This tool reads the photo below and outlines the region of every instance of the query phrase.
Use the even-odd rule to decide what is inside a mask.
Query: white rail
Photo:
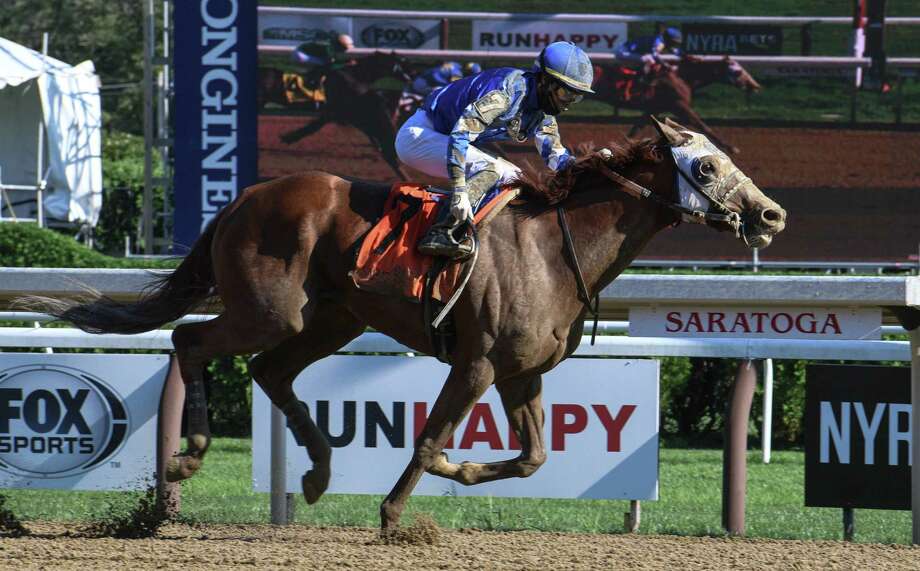
[[[764,339],[731,339],[653,338],[618,336],[598,336],[594,346],[590,345],[590,336],[585,335],[574,355],[578,357],[657,357],[674,356],[753,359],[769,358],[831,360],[910,361],[909,343],[905,341],[831,341]],[[171,331],[161,330],[131,335],[104,334],[92,335],[70,328],[0,327],[0,347],[16,348],[39,347],[165,350],[172,350]],[[367,332],[340,349],[340,353],[414,353],[414,349],[396,342],[382,333]]]

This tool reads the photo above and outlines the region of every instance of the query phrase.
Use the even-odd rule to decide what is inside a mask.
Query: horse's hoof
[[[306,503],[311,505],[317,502],[322,496],[328,487],[329,477],[328,472],[323,474],[315,470],[310,470],[302,476],[302,490]]]
[[[201,459],[191,456],[183,455],[171,457],[166,466],[165,474],[167,482],[178,482],[189,478],[195,474],[201,466]]]

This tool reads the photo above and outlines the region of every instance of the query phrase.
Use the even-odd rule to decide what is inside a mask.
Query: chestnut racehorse
[[[766,196],[720,151],[705,138],[674,123],[654,120],[661,138],[631,142],[581,155],[574,164],[553,175],[526,177],[518,183],[526,200],[503,209],[479,234],[480,248],[476,269],[453,310],[456,338],[450,373],[417,440],[410,462],[381,506],[382,530],[395,529],[411,492],[424,471],[467,484],[531,475],[546,461],[540,376],[573,353],[582,338],[587,300],[617,278],[656,233],[684,219],[729,231],[752,247],[765,247],[785,226],[785,211]],[[210,443],[202,368],[218,356],[256,353],[250,368],[254,380],[284,413],[306,447],[314,466],[301,479],[306,502],[316,502],[330,483],[331,448],[291,389],[293,380],[305,367],[343,347],[370,326],[421,353],[434,354],[420,304],[357,289],[349,277],[358,244],[380,216],[389,185],[352,180],[314,171],[249,187],[211,223],[176,270],[160,279],[137,303],[122,303],[96,295],[84,300],[23,299],[20,305],[45,311],[90,332],[132,333],[154,329],[187,313],[211,298],[220,298],[224,312],[210,321],[178,325],[172,336],[182,375],[187,384],[188,448],[169,465],[168,478],[175,480],[191,476],[199,467]],[[522,450],[516,458],[494,463],[451,463],[442,451],[449,438],[487,388],[495,384]],[[574,253],[567,247],[560,221],[567,221]]]

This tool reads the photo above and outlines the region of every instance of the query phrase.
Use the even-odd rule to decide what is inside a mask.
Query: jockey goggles
[[[568,106],[579,102],[583,100],[583,94],[580,93],[570,88],[559,81],[553,80],[551,86],[551,90],[557,100],[565,106]]]

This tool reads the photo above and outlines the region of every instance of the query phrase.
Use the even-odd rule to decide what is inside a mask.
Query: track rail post
[[[725,530],[731,535],[745,535],[746,462],[748,423],[756,382],[756,370],[752,360],[746,359],[740,361],[731,394],[729,415],[726,425],[723,453],[723,486],[722,523]]]

